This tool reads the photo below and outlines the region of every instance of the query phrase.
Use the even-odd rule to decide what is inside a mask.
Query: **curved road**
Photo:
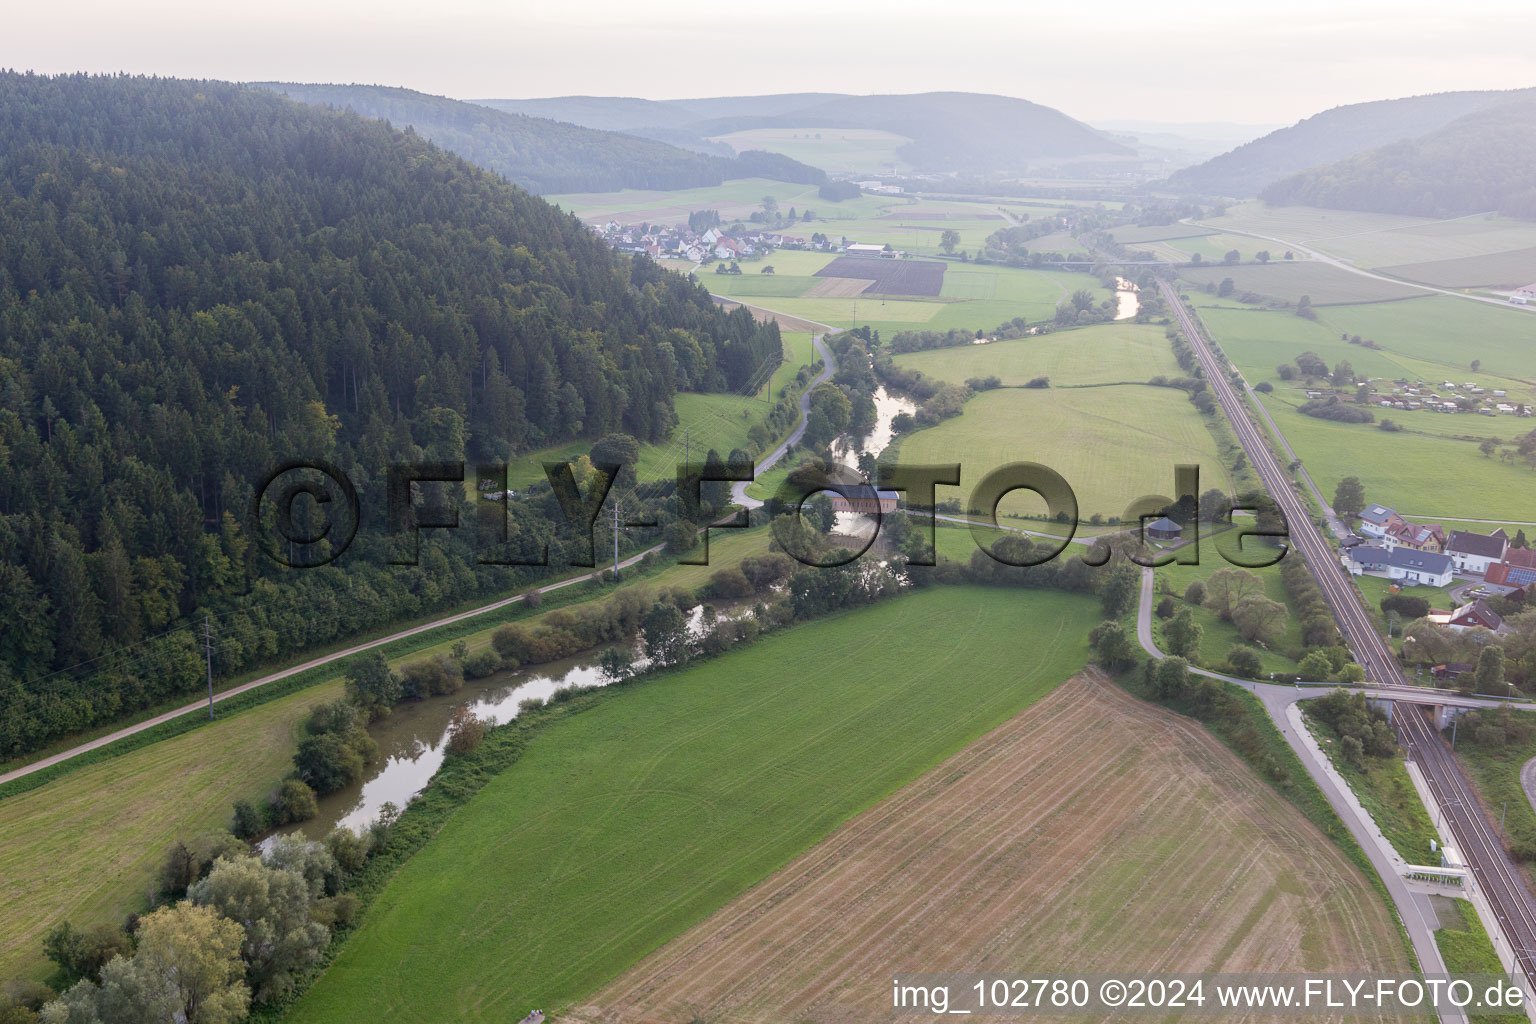
[[[843,329],[812,321],[804,321],[815,327],[824,328],[823,333],[812,335],[813,346],[823,362],[823,370],[809,382],[800,396],[800,420],[788,437],[755,465],[754,474],[761,474],[782,460],[792,446],[798,443],[803,436],[807,426],[812,392],[819,385],[831,379],[837,368],[834,356],[824,341],[826,334],[839,332]],[[747,495],[746,490],[751,481],[737,481],[732,488],[732,496],[735,503],[746,509],[760,508],[765,502]],[[743,305],[747,305],[737,300],[711,294],[712,298],[721,299]],[[763,309],[767,312],[775,312],[764,307],[749,306],[748,309]]]
[[[1164,296],[1207,370],[1207,379],[1256,470],[1288,521],[1291,541],[1301,551],[1352,651],[1372,682],[1399,688],[1409,685],[1395,657],[1381,637],[1328,542],[1316,528],[1298,494],[1252,420],[1187,308],[1167,281],[1161,281]],[[1393,719],[1450,823],[1453,838],[1501,921],[1525,977],[1536,975],[1536,903],[1438,732],[1421,712],[1405,706]]]

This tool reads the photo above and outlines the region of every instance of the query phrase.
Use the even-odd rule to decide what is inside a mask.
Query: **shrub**
[[[1227,664],[1235,674],[1251,677],[1258,677],[1262,671],[1262,664],[1260,656],[1257,651],[1247,646],[1239,645],[1233,647],[1226,655]]]
[[[1161,600],[1156,607],[1155,612],[1159,618],[1164,620],[1171,619],[1175,613],[1175,606],[1173,598],[1165,596]]]
[[[502,658],[493,648],[486,648],[476,652],[465,658],[462,664],[464,675],[471,679],[479,679],[493,674],[502,667]]]
[[[525,607],[530,610],[535,610],[541,607],[543,600],[543,594],[538,588],[531,588],[523,594],[523,603]]]
[[[273,802],[274,810],[274,824],[279,825],[291,824],[310,819],[319,812],[314,791],[300,779],[291,778],[283,781]]]
[[[1186,589],[1184,597],[1188,603],[1199,606],[1204,604],[1206,597],[1207,589],[1204,582],[1198,579],[1191,582]]]
[[[234,803],[234,815],[231,831],[238,838],[248,840],[260,834],[266,827],[265,815],[250,801],[242,799]]]
[[[447,744],[447,749],[450,754],[461,756],[469,753],[476,749],[484,739],[486,728],[485,723],[468,709],[460,707],[455,713],[450,722]]]

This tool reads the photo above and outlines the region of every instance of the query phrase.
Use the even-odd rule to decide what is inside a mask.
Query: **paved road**
[[[1354,654],[1372,683],[1407,687],[1408,682],[1337,559],[1333,549],[1312,522],[1300,498],[1252,420],[1194,320],[1167,281],[1160,283],[1167,301],[1208,371],[1206,376],[1251,461],[1288,520],[1293,544],[1302,552]],[[1406,743],[1419,763],[1436,798],[1444,805],[1454,839],[1503,924],[1507,935],[1527,978],[1536,972],[1536,904],[1476,800],[1470,798],[1470,787],[1448,751],[1441,757],[1442,741],[1426,719],[1415,713],[1393,715]]]
[[[365,642],[268,674],[215,694],[212,701],[216,704],[260,687],[374,648],[503,608],[523,600],[522,593]],[[208,701],[200,699],[177,708],[78,745],[0,775],[0,784],[17,779],[186,715],[206,710]],[[803,436],[809,411],[809,396],[812,388],[831,377],[836,368],[835,360],[820,335],[813,335],[813,342],[825,365],[822,373],[813,380],[801,397],[801,421],[789,438],[759,464],[759,470],[767,469],[784,456],[788,448]],[[541,593],[547,593],[587,581],[604,570],[595,571],[536,588]],[[663,545],[654,545],[619,562],[621,569],[635,565],[648,554],[661,550]],[[746,507],[757,507],[763,503],[744,495],[745,484],[738,484],[733,494]],[[839,328],[816,324],[831,332]]]
[[[212,701],[216,704],[249,691],[358,653],[497,610],[522,601],[523,593],[462,612],[446,616],[375,639],[354,645],[263,676],[215,694]],[[25,776],[188,714],[206,712],[208,700],[200,699],[173,710],[123,728],[0,775],[0,784]],[[540,593],[547,593],[585,582],[603,572],[605,568],[535,588]],[[656,545],[622,560],[619,564],[621,569],[635,565],[648,554],[662,550],[663,545]]]
[[[803,436],[807,426],[812,391],[820,384],[831,379],[836,371],[835,359],[824,341],[825,334],[813,334],[812,341],[824,364],[822,372],[812,379],[800,397],[800,419],[793,431],[784,441],[757,462],[754,473],[760,475],[781,461],[792,446],[798,443]],[[765,502],[747,495],[748,481],[739,481],[732,485],[732,497],[734,502],[744,508],[753,509],[761,507]],[[828,328],[830,332],[838,329]]]
[[[1263,707],[1312,778],[1365,853],[1385,885],[1408,934],[1421,970],[1428,975],[1447,971],[1432,934],[1438,925],[1431,909],[1419,895],[1409,890],[1398,870],[1390,847],[1385,847],[1378,831],[1365,819],[1333,773],[1321,762],[1317,751],[1301,737],[1290,713],[1291,706],[1304,698],[1322,696],[1336,687],[1313,684],[1294,686],[1260,683],[1192,667],[1191,672],[1236,684],[1256,694]],[[1154,595],[1154,572],[1143,568],[1137,619],[1137,638],[1142,649],[1153,658],[1164,658],[1152,636],[1151,617]],[[1453,1021],[1464,1018],[1443,1014],[1442,1019]]]

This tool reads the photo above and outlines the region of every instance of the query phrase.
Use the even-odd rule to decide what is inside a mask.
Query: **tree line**
[[[420,565],[387,567],[385,470],[396,461],[503,462],[513,454],[575,439],[622,435],[645,443],[669,437],[677,391],[746,391],[783,359],[777,327],[717,309],[703,288],[648,261],[618,257],[574,218],[411,135],[353,114],[303,106],[269,93],[216,82],[0,73],[0,351],[0,613],[11,626],[0,634],[0,757],[192,691],[202,683],[201,638],[188,623],[215,627],[215,671],[225,676],[291,651],[514,586],[552,571],[482,566],[468,528],[422,550]],[[265,558],[245,516],[255,486],[281,459],[323,458],[356,482],[365,521],[348,555],[325,568],[296,573]],[[581,552],[548,491],[506,509],[506,536],[522,551]]]

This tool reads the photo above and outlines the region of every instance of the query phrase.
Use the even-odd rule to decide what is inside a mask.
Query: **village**
[[[1523,531],[1512,539],[1502,527],[1489,534],[1457,530],[1447,531],[1439,524],[1410,523],[1389,507],[1374,503],[1361,512],[1357,532],[1344,540],[1340,550],[1340,562],[1351,575],[1381,577],[1405,589],[1420,586],[1448,589],[1454,607],[1447,609],[1430,609],[1425,621],[1456,634],[1480,628],[1497,635],[1511,632],[1490,601],[1503,606],[1510,601],[1523,605],[1536,591],[1536,551],[1526,546]],[[1435,665],[1435,678],[1449,682],[1471,669],[1471,665]]]
[[[668,226],[649,224],[622,225],[612,220],[591,226],[615,251],[647,255],[653,258],[683,259],[698,264],[761,257],[779,249],[810,251],[900,259],[907,254],[886,245],[856,243],[841,235],[831,236],[818,232],[806,239],[744,226],[730,234],[718,225],[697,232],[684,223]]]

